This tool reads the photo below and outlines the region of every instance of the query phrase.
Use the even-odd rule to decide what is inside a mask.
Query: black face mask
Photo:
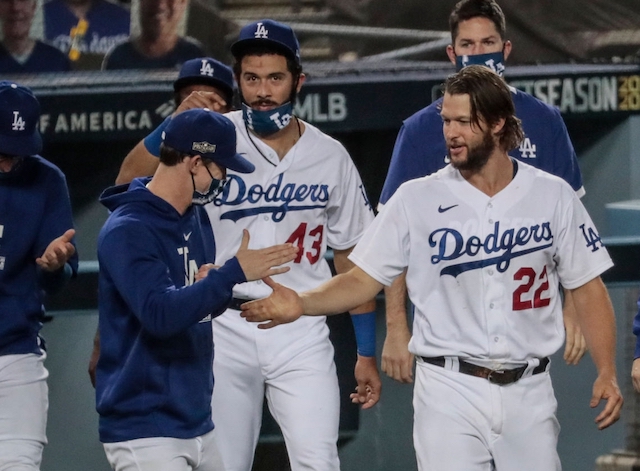
[[[16,183],[24,179],[25,171],[29,166],[24,157],[19,157],[9,157],[12,161],[12,167],[8,172],[4,172],[0,171],[0,183]]]
[[[194,190],[192,200],[192,204],[197,205],[205,205],[213,201],[223,190],[227,180],[226,179],[220,180],[214,178],[209,169],[205,164],[204,166],[212,180],[208,188],[204,193],[199,191],[196,189],[194,176],[192,173],[192,179]]]

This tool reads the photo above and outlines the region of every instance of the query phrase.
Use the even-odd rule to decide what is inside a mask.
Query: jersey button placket
[[[490,265],[482,270],[485,281],[484,285],[486,308],[486,329],[488,354],[492,357],[500,356],[504,353],[504,343],[500,341],[503,335],[505,327],[504,313],[502,307],[505,294],[502,277],[494,265]],[[486,203],[485,208],[484,219],[486,223],[482,240],[487,241],[490,234],[495,233],[495,216],[493,213],[494,206],[491,200]],[[494,258],[500,255],[501,251],[493,251],[488,254],[486,246],[482,253],[485,258]],[[491,249],[494,249],[493,244],[499,245],[499,235],[497,239],[491,242]]]
[[[286,224],[286,216],[281,213],[270,212],[263,215],[260,222],[261,237],[264,241],[263,248],[272,245],[281,244],[287,241],[279,238],[287,237],[278,229],[281,229],[283,224]],[[273,185],[277,186],[279,181],[281,181],[279,190],[269,192],[269,196],[275,199],[267,201],[265,198],[264,205],[276,208],[281,208],[286,202],[279,199],[282,197],[282,189],[286,184],[284,180],[283,168],[286,167],[281,164],[273,171],[269,178],[265,183],[265,192]]]

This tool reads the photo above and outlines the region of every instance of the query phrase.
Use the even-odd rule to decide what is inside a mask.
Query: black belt
[[[519,380],[527,369],[527,365],[518,368],[505,370],[494,370],[473,364],[459,358],[459,372],[465,374],[480,377],[488,380],[492,383],[500,385],[505,385],[513,383]],[[445,357],[421,357],[424,362],[441,367],[445,367]],[[549,362],[549,357],[540,359],[540,364],[533,369],[532,376],[544,372]]]
[[[229,304],[228,308],[240,311],[241,309],[241,305],[245,303],[254,300],[252,299],[237,298],[233,297],[230,304]]]

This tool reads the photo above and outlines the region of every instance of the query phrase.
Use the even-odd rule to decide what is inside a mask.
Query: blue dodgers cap
[[[225,94],[229,105],[233,97],[234,82],[232,69],[226,65],[210,57],[204,57],[189,60],[183,63],[178,76],[173,85],[175,93],[185,86],[193,84],[201,84],[210,85],[221,89]]]
[[[180,113],[171,119],[162,134],[163,142],[166,146],[188,155],[199,155],[216,163],[225,168],[241,173],[250,173],[254,171],[254,165],[236,152],[236,132],[235,127],[231,121],[221,114],[205,108],[195,108]]]
[[[240,58],[244,53],[247,47],[266,44],[274,47],[279,52],[292,59],[298,64],[300,64],[300,48],[298,40],[293,30],[290,26],[280,23],[270,19],[264,19],[246,25],[241,29],[238,40],[232,44],[231,51],[236,59]]]
[[[38,123],[40,116],[40,105],[37,99],[30,89],[9,81],[0,81],[0,153],[15,156],[25,156],[38,154],[42,149],[42,139],[38,129]]]

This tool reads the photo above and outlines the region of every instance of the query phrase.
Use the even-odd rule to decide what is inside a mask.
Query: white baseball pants
[[[190,439],[182,439],[166,437],[157,437],[138,439],[123,442],[107,443],[103,444],[107,458],[114,471],[225,471],[213,431],[204,435]]]
[[[0,471],[39,471],[44,446],[47,442],[46,431],[48,404],[48,389],[47,382],[48,372],[44,366],[46,354],[41,355],[31,354],[21,354],[0,356]]]
[[[213,322],[215,352],[214,361],[214,385],[212,412],[216,435],[225,466],[227,471],[250,471],[252,465],[261,425],[263,403],[265,395],[271,412],[281,429],[285,440],[292,471],[340,471],[337,448],[340,402],[333,347],[328,337],[328,329],[325,323],[314,324],[308,329],[290,324],[269,330],[262,330],[240,318],[237,311],[230,310]]]
[[[557,404],[548,372],[522,378],[514,383],[502,386],[491,383],[485,379],[449,370],[417,360],[414,394],[414,444],[419,471],[560,471],[561,467],[556,447],[560,427],[556,417]]]

